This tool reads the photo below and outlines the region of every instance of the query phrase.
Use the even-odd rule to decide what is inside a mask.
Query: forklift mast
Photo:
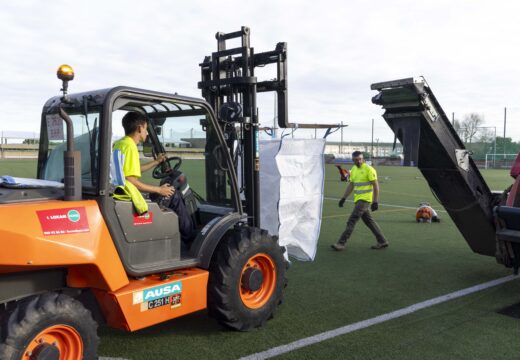
[[[491,192],[479,171],[434,95],[431,89],[424,79],[407,78],[393,81],[372,84],[370,89],[380,91],[372,100],[373,104],[381,105],[385,111],[383,117],[403,146],[404,166],[417,166],[424,176],[437,199],[443,205],[473,251],[482,255],[496,256],[496,231],[492,208],[500,203],[499,196]]]
[[[287,71],[287,43],[277,43],[275,50],[256,54],[250,44],[250,29],[243,26],[240,31],[229,33],[216,33],[217,51],[210,56],[206,56],[201,64],[201,80],[198,84],[204,98],[213,108],[224,133],[227,145],[234,162],[235,172],[242,178],[240,192],[245,198],[243,205],[251,226],[260,227],[259,162],[259,122],[257,108],[257,92],[277,92],[277,113],[279,126],[283,128],[288,127],[287,114],[287,85],[286,81]],[[214,150],[215,161],[206,162],[207,189],[206,193],[208,201],[220,201],[226,198],[227,181],[225,172],[221,165],[221,155]],[[255,76],[255,67],[276,64],[277,68],[277,79],[259,82]],[[241,46],[227,49],[225,41],[237,38],[241,39]],[[207,149],[214,149],[216,138],[207,132]]]

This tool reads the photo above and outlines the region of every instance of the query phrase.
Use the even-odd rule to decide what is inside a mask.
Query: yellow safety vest
[[[139,155],[136,143],[128,135],[113,143],[113,150],[119,150],[123,155],[124,160],[123,164],[118,164],[123,170],[124,176],[130,176],[141,177]],[[123,185],[118,186],[113,193],[113,198],[122,201],[132,201],[135,209],[140,216],[148,211],[148,205],[139,190],[131,183],[125,180]]]
[[[369,202],[373,202],[373,186],[371,182],[377,179],[377,174],[374,168],[370,166],[365,163],[360,167],[355,166],[351,169],[350,180],[353,185],[354,202],[361,200]]]
[[[148,205],[146,201],[138,189],[129,181],[125,181],[125,185],[116,187],[115,192],[114,190],[113,198],[118,200],[125,201],[132,201],[135,209],[140,216],[148,211]]]

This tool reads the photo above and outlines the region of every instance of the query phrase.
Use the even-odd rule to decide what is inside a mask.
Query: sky
[[[39,132],[41,108],[47,99],[58,94],[62,83],[55,77],[59,64],[67,63],[74,68],[76,76],[69,86],[70,93],[124,85],[197,97],[201,96],[197,83],[200,79],[199,63],[216,49],[215,32],[235,32],[245,25],[251,29],[251,44],[257,52],[273,50],[278,42],[288,42],[289,121],[299,123],[344,123],[343,141],[371,141],[371,123],[374,118],[374,139],[393,142],[393,135],[382,118],[382,109],[370,102],[375,93],[369,89],[371,83],[424,75],[446,114],[460,120],[473,111],[484,117],[485,126],[494,127],[499,137],[504,132],[504,108],[507,107],[506,136],[520,142],[520,104],[516,81],[520,81],[520,1],[458,0],[412,1],[406,0],[336,1],[294,0],[254,1],[162,1],[158,0],[138,1],[64,1],[0,0],[0,109],[0,131],[18,131]],[[274,95],[262,93],[259,97],[260,121],[268,127],[273,121]],[[272,77],[269,70],[257,74],[260,80]],[[299,129],[301,137],[309,136]]]

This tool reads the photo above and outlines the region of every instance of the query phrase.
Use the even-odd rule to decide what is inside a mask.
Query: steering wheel
[[[156,179],[161,179],[166,177],[173,171],[175,171],[179,169],[182,163],[182,159],[180,157],[172,156],[174,157],[169,157],[163,162],[159,164],[154,168],[152,173],[152,177]],[[169,163],[173,161],[177,161],[173,167]]]

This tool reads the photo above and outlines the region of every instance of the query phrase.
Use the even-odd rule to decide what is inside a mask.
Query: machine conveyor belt
[[[436,99],[431,89],[423,78],[419,79],[410,78],[374,84],[370,87],[379,93],[373,97],[372,102],[383,107],[384,111],[383,117],[403,146],[404,166],[417,166],[424,176],[433,192],[444,207],[473,251],[485,255],[494,256],[496,247],[493,207],[497,204],[497,195],[492,194],[475,164]]]

